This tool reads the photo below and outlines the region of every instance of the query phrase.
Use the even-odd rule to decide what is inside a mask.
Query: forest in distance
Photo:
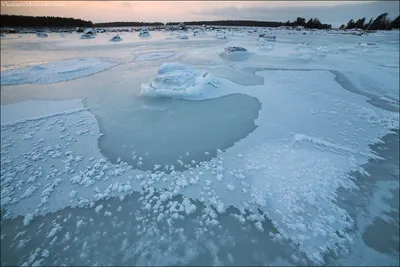
[[[123,27],[166,26],[172,26],[177,25],[181,22],[169,22],[165,24],[161,22],[117,22],[95,23],[86,20],[70,18],[47,16],[41,16],[35,17],[31,16],[11,15],[1,15],[1,27],[28,27],[39,28],[46,27],[50,28],[63,27]],[[298,16],[296,20],[283,22],[246,20],[227,20],[205,21],[194,21],[182,22],[187,25],[228,26],[268,27],[275,27],[286,26],[293,27],[300,26],[309,29],[331,29],[332,25],[323,23],[317,18],[310,18],[309,20]],[[388,17],[388,13],[383,13],[375,18],[371,18],[368,22],[366,17],[357,20],[352,19],[346,24],[341,24],[340,29],[384,30],[400,29],[400,16],[392,20]]]

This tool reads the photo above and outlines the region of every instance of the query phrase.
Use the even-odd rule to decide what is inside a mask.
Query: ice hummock
[[[274,41],[276,40],[276,36],[274,35],[270,35],[263,33],[264,34],[260,34],[259,37],[260,38],[266,39],[267,40]]]
[[[139,31],[139,36],[142,37],[149,37],[150,35],[149,30],[146,28],[142,28],[140,32]]]
[[[224,51],[219,54],[221,57],[227,60],[238,61],[243,61],[248,59],[250,55],[250,53],[248,53],[247,49],[242,47],[236,46],[225,47]]]
[[[233,54],[239,52],[247,52],[247,49],[246,49],[242,47],[234,46],[230,46],[232,47],[228,47],[224,49],[225,53]]]
[[[84,34],[87,34],[96,35],[96,30],[92,28],[88,28],[84,30]]]
[[[79,38],[82,39],[91,39],[95,38],[95,35],[91,34],[84,34]]]
[[[123,40],[119,35],[118,33],[117,35],[115,35],[112,39],[111,37],[110,41],[115,42],[119,42]]]
[[[212,75],[206,72],[201,72],[191,67],[175,62],[169,62],[163,64],[159,67],[157,76],[149,83],[142,84],[141,89],[142,95],[153,97],[169,97],[188,98],[201,96],[205,90],[209,90],[214,87],[216,87],[216,81],[212,76]]]
[[[48,35],[47,34],[43,32],[39,32],[38,34],[37,32],[37,37],[48,37]]]

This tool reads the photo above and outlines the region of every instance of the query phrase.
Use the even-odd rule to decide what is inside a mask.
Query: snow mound
[[[233,47],[228,47],[224,49],[225,53],[229,53],[232,54],[240,52],[247,52],[247,49],[246,49],[242,47],[232,46]]]
[[[119,42],[123,40],[119,35],[118,33],[117,35],[110,39],[110,41],[115,42]]]
[[[187,35],[181,35],[183,36],[178,36],[179,39],[189,39]]]
[[[150,34],[147,28],[142,28],[139,34],[140,37],[149,37],[150,35]]]
[[[245,48],[236,46],[232,46],[230,47],[226,47],[223,52],[219,54],[221,57],[227,60],[238,61],[243,61],[248,59],[250,55]]]
[[[96,30],[92,28],[87,28],[89,29],[84,30],[84,34],[95,35],[96,35]]]
[[[82,39],[91,39],[95,38],[95,35],[91,34],[84,34],[79,38]]]
[[[214,87],[216,87],[216,81],[212,76],[212,75],[206,72],[200,72],[189,66],[174,62],[163,63],[159,68],[157,75],[151,83],[142,84],[141,89],[142,95],[153,97],[167,97],[190,98],[200,97],[204,91],[210,90]]]
[[[173,53],[169,53],[163,52],[161,53],[148,53],[140,55],[134,60],[137,61],[147,61],[160,59],[170,57],[174,55]]]
[[[73,59],[43,64],[30,67],[20,68],[1,72],[1,85],[3,86],[7,85],[28,84],[47,84],[71,80],[91,75],[114,67],[117,64],[94,58],[80,58],[76,59]]]
[[[272,41],[275,41],[276,40],[276,36],[270,35],[268,35],[264,33],[262,34],[260,34],[259,37],[260,38]]]
[[[48,37],[48,35],[46,33],[40,32],[38,34],[37,32],[37,37]]]

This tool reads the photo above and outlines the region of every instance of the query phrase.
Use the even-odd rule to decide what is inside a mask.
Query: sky
[[[78,18],[91,21],[95,23],[117,21],[158,21],[162,22],[204,20],[232,20],[236,19],[253,20],[280,21],[295,20],[298,16],[307,18],[317,17],[324,23],[332,24],[332,26],[337,27],[351,19],[356,19],[364,17],[371,18],[387,11],[392,18],[399,16],[399,1],[395,0],[389,1],[302,1],[267,1],[262,1],[27,1],[20,2],[16,7],[16,1],[1,1],[1,14],[9,14],[39,16],[57,16]]]

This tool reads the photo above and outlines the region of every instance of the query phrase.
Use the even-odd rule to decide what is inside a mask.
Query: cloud
[[[337,26],[344,23],[351,19],[356,19],[364,17],[369,18],[378,16],[378,15],[387,11],[392,18],[399,16],[399,1],[375,1],[373,2],[345,4],[337,3],[336,5],[324,6],[302,6],[272,7],[270,6],[246,7],[241,8],[232,6],[213,9],[205,9],[193,12],[193,14],[198,16],[200,15],[204,17],[204,20],[216,19],[253,20],[276,21],[282,21],[293,20],[300,16],[308,18],[315,17],[319,18],[324,23],[328,23]]]

